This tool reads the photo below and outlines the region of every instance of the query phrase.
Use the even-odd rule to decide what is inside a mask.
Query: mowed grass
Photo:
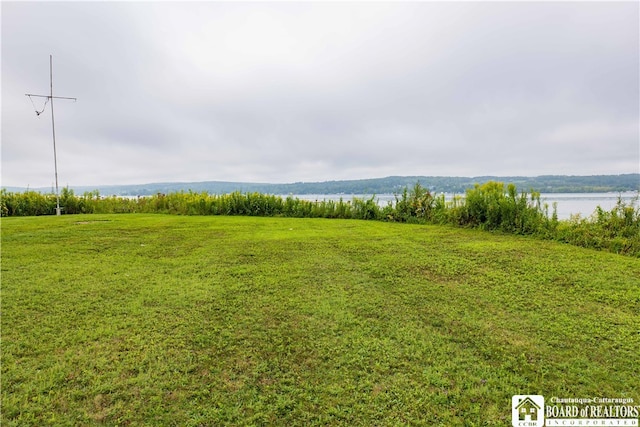
[[[547,397],[630,397],[640,403],[640,260],[536,239],[445,227],[347,220],[234,217],[197,217],[123,214],[2,219],[2,426],[83,425],[213,426],[224,425],[443,425],[510,425],[512,394],[541,394]]]

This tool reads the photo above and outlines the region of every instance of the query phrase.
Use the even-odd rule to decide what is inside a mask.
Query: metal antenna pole
[[[55,128],[54,112],[53,103],[54,105],[53,98],[52,69],[52,55],[50,55],[50,101],[51,105],[52,127],[53,140],[54,160],[55,177],[56,193],[56,215],[59,216],[61,215],[59,200],[58,173],[57,168],[57,155],[56,151]]]
[[[27,96],[32,97],[37,97],[46,98],[50,100],[51,104],[52,128],[53,143],[54,159],[55,181],[56,197],[56,214],[57,216],[61,215],[61,210],[59,200],[58,171],[57,168],[57,154],[56,149],[55,128],[54,111],[53,102],[54,98],[59,99],[67,99],[76,101],[76,98],[64,97],[54,97],[53,94],[52,64],[52,55],[50,55],[50,95],[46,96],[47,95],[24,94]],[[41,113],[36,110],[37,115]]]

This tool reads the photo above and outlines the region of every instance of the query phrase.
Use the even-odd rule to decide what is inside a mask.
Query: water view
[[[550,208],[550,213],[552,210],[553,203],[557,203],[557,211],[559,219],[567,219],[574,215],[580,214],[583,217],[587,217],[594,213],[595,209],[599,206],[605,210],[611,210],[616,204],[619,198],[628,203],[638,199],[638,192],[626,192],[622,193],[559,193],[541,194],[541,199],[544,203],[548,203]]]
[[[579,215],[582,217],[588,217],[593,214],[598,205],[605,210],[611,210],[616,204],[619,197],[628,204],[638,198],[638,192],[624,192],[622,193],[545,193],[541,194],[541,201],[548,204],[550,215],[553,210],[553,204],[557,203],[557,213],[559,219],[568,219],[573,215]],[[359,194],[295,194],[290,196],[303,200],[316,201],[330,200],[337,201],[341,199],[348,201],[355,197],[367,199],[373,195]],[[390,202],[395,202],[395,194],[382,194],[374,196],[380,206],[385,206]],[[445,193],[445,199],[448,201],[453,200],[454,194]],[[281,197],[287,197],[287,194]]]

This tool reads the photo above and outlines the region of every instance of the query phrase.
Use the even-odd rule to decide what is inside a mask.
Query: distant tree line
[[[211,194],[226,194],[235,192],[283,195],[294,194],[343,194],[347,195],[358,194],[391,194],[402,192],[403,188],[412,186],[417,182],[426,186],[430,192],[463,194],[469,189],[473,189],[475,184],[483,184],[490,181],[509,182],[523,188],[542,193],[568,193],[640,191],[640,173],[619,175],[573,176],[553,175],[533,177],[501,177],[487,176],[475,177],[393,176],[384,178],[319,182],[300,182],[284,184],[225,182],[218,181],[179,183],[159,183],[139,185],[107,186],[97,189],[103,194],[128,195],[153,195],[159,193],[167,194],[181,191],[204,192]],[[96,188],[76,187],[75,191],[79,194]],[[14,191],[24,191],[24,189],[10,189]],[[48,189],[40,192],[48,192]]]
[[[283,197],[255,192],[236,192],[220,195],[191,191],[132,198],[114,196],[102,197],[97,190],[76,196],[73,191],[65,187],[60,194],[60,203],[65,214],[153,213],[188,215],[230,215],[354,219],[429,224],[443,224],[524,235],[531,235],[587,247],[640,257],[640,208],[637,197],[629,203],[620,198],[613,210],[605,211],[599,207],[589,218],[574,217],[563,221],[558,220],[556,208],[541,203],[539,192],[518,192],[516,185],[490,181],[466,190],[465,195],[446,202],[443,194],[436,195],[418,182],[411,189],[404,187],[387,206],[380,206],[374,197],[316,201],[302,200],[291,196]],[[0,195],[0,211],[2,216],[54,215],[56,203],[55,195],[29,191],[18,193],[2,189]]]

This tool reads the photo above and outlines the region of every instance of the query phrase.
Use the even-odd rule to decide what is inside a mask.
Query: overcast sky
[[[79,101],[54,100],[59,179],[61,186],[123,184],[176,181],[208,181],[285,182],[372,178],[393,175],[442,175],[449,176],[638,173],[640,167],[639,114],[639,2],[392,2],[388,3],[282,2],[175,2],[1,2],[2,40],[2,186],[47,187],[54,182],[50,108],[38,117],[26,93],[49,94],[49,55],[53,55],[53,96],[77,97]],[[34,98],[35,108],[42,108],[45,98]]]

